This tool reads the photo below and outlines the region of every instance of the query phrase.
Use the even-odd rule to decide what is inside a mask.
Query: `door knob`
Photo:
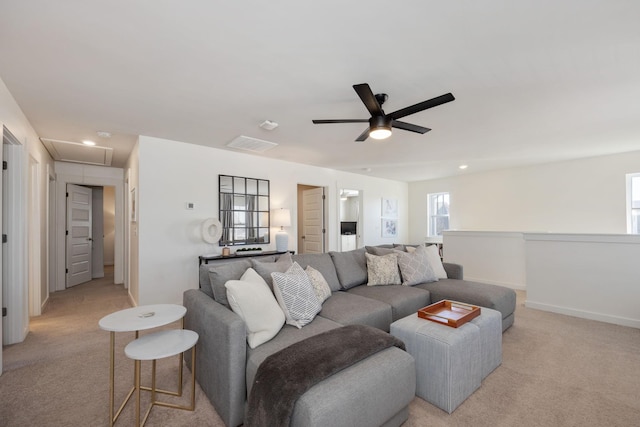
[[[91,241],[94,239],[91,238],[87,238],[87,241]]]

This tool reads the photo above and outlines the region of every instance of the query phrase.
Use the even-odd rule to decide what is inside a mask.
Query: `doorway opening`
[[[340,234],[339,238],[340,250],[342,252],[354,250],[363,246],[362,239],[362,229],[363,223],[362,219],[363,205],[363,195],[361,190],[347,189],[339,189],[339,202]]]
[[[114,262],[115,212],[115,187],[109,186],[84,186],[67,183],[66,234],[66,274],[65,287],[67,288],[84,283],[96,278],[101,278],[105,276],[105,266],[112,266]]]
[[[326,187],[298,184],[297,189],[297,219],[298,253],[303,254],[308,253],[324,253],[328,245],[327,240],[326,224],[327,212],[326,194],[327,190]]]

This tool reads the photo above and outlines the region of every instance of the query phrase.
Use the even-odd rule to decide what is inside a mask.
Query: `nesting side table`
[[[136,402],[136,426],[144,426],[153,406],[158,405],[178,409],[193,411],[195,407],[195,394],[196,346],[199,336],[195,331],[180,329],[182,330],[165,330],[145,335],[129,343],[125,348],[125,355],[135,361],[135,389],[137,397]],[[166,402],[156,401],[156,360],[181,354],[192,348],[191,358],[191,401],[190,406],[182,406]],[[151,402],[142,422],[140,424],[140,393],[141,387],[140,382],[141,360],[152,360],[152,373]]]
[[[99,322],[99,327],[103,330],[110,331],[110,380],[109,425],[112,427],[135,390],[135,385],[131,389],[118,410],[114,416],[114,402],[115,346],[115,332],[135,332],[135,338],[138,339],[139,331],[160,327],[182,319],[186,313],[186,308],[180,305],[174,304],[155,304],[135,307],[118,311],[103,317]],[[163,390],[159,390],[156,392],[180,396],[182,393],[182,357],[181,355],[179,369],[179,384],[177,392],[170,392]],[[140,387],[144,390],[152,390],[148,387]]]

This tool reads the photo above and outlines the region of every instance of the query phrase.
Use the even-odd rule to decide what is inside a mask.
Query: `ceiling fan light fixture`
[[[370,127],[369,136],[373,138],[379,140],[388,138],[392,134],[391,129],[391,120],[383,116],[378,116],[370,118]]]

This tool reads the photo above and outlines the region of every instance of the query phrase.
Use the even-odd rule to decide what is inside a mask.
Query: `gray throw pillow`
[[[355,250],[344,252],[329,252],[332,258],[336,269],[337,275],[340,281],[341,287],[346,290],[356,286],[361,285],[367,282],[367,268],[365,254],[365,248],[361,248]]]
[[[423,283],[438,281],[438,278],[429,262],[426,246],[418,246],[414,252],[398,252],[398,263],[402,277],[402,285],[411,286]]]
[[[263,262],[258,259],[254,258],[251,259],[251,265],[254,269],[265,281],[273,292],[273,283],[271,273],[275,272],[284,273],[291,267],[293,263],[291,258],[291,254],[288,252],[280,256],[276,262]]]
[[[376,246],[365,246],[367,253],[379,256],[395,253],[396,249],[391,248],[387,248]]]
[[[239,280],[246,270],[252,266],[249,260],[241,260],[214,265],[209,267],[209,280],[213,293],[213,297],[215,301],[227,307],[230,307],[228,302],[225,284],[228,280]]]
[[[298,263],[303,268],[310,266],[319,271],[327,282],[332,291],[338,291],[342,289],[336,272],[336,268],[332,259],[329,253],[323,253],[319,254],[296,254],[292,256],[292,260]]]

